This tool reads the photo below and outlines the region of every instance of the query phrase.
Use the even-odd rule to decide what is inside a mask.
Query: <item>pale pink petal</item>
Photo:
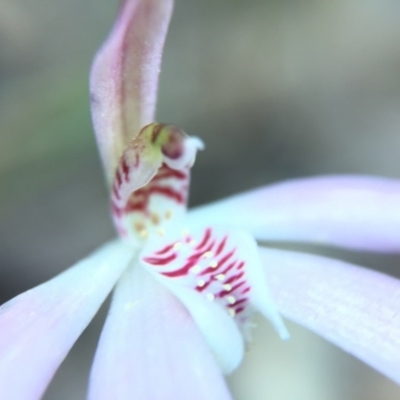
[[[250,230],[258,240],[309,242],[375,251],[391,251],[396,252],[400,250],[400,180],[358,176],[328,176],[294,180],[265,187],[245,193],[193,210],[190,216],[193,223],[208,220],[214,223],[228,223]]]
[[[331,259],[299,253],[267,249],[263,249],[261,253],[267,272],[267,277],[279,310],[288,318],[304,326],[355,356],[393,380],[400,384],[400,281],[387,275]]]
[[[0,399],[33,400],[40,398],[56,370],[76,340],[91,320],[131,258],[132,251],[120,242],[114,242],[105,246],[55,278],[10,300],[0,308]]]
[[[92,115],[96,136],[108,180],[111,185],[117,164],[127,142],[139,133],[140,128],[154,121],[158,79],[160,67],[162,51],[172,10],[173,0],[126,0],[122,2],[120,13],[114,27],[107,40],[96,56],[92,67],[90,84],[92,107]]]
[[[115,291],[111,309],[101,336],[92,371],[89,392],[89,400],[115,399],[122,400],[167,400],[225,400],[230,398],[220,371],[206,344],[191,318],[180,302],[152,277],[148,272],[138,266],[128,270]]]

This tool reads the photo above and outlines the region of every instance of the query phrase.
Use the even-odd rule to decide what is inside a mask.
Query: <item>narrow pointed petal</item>
[[[168,399],[181,400],[228,400],[230,397],[220,372],[207,346],[188,313],[176,298],[172,295],[147,272],[139,267],[129,269],[119,283],[114,295],[109,315],[102,333],[92,370],[89,391],[89,400],[107,400],[111,399],[126,400],[164,400]]]
[[[49,281],[20,295],[6,303],[0,309],[0,399],[32,400],[39,399],[59,366],[76,340],[91,320],[121,274],[132,255],[131,250],[120,242],[114,242],[105,246],[63,273]]]
[[[304,326],[355,356],[383,374],[400,384],[400,281],[387,275],[331,259],[293,252],[263,249],[261,254],[266,267],[268,280],[278,307],[284,316]]]
[[[137,135],[142,127],[154,121],[158,79],[162,52],[173,4],[173,0],[123,0],[116,23],[106,42],[96,55],[91,72],[90,85],[93,123],[108,182],[111,184],[119,160],[127,143]]]
[[[248,192],[193,210],[190,216],[193,222],[200,222],[207,217],[215,223],[228,223],[250,230],[258,240],[309,242],[320,244],[340,246],[349,248],[376,251],[400,252],[400,180],[358,176],[329,176],[295,180],[273,185]]]

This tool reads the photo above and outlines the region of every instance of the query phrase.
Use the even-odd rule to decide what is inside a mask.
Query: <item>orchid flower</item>
[[[235,370],[242,360],[245,346],[251,339],[252,315],[258,311],[268,318],[282,339],[290,337],[279,314],[309,328],[400,384],[400,281],[386,275],[332,259],[289,251],[275,250],[265,245],[270,241],[307,242],[370,251],[398,252],[400,248],[400,182],[389,179],[355,176],[309,178],[277,184],[238,195],[187,212],[186,207],[190,171],[198,149],[204,148],[201,139],[189,136],[174,125],[155,122],[154,118],[158,77],[163,46],[172,9],[172,0],[124,0],[112,33],[96,56],[91,73],[91,95],[93,122],[110,194],[112,215],[119,237],[51,280],[12,299],[0,308],[0,399],[39,400],[62,360],[114,287],[110,311],[104,326],[94,360],[89,383],[88,399],[203,399],[231,399],[222,375]]]

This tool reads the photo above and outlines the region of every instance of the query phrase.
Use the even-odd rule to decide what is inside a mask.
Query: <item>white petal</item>
[[[191,289],[185,288],[178,285],[169,285],[170,289],[179,299],[187,309],[191,315],[198,328],[202,333],[216,358],[221,369],[226,374],[228,374],[238,367],[242,360],[244,352],[244,342],[239,330],[233,319],[220,307],[215,303],[210,302],[203,296]]]
[[[112,399],[127,400],[229,400],[230,397],[220,372],[206,344],[196,328],[190,316],[178,300],[141,268],[129,268],[119,283],[114,295],[112,305],[103,330],[92,369],[89,392],[89,400],[108,400]]]
[[[318,256],[294,252],[265,249],[261,253],[274,296],[281,312],[288,318],[304,326],[355,356],[393,380],[400,384],[400,280],[380,273],[343,262]]]
[[[132,255],[132,251],[119,241],[110,243],[55,278],[14,298],[0,308],[0,399],[9,400],[32,400],[40,398],[56,370],[74,343],[91,320],[119,277]]]
[[[248,230],[259,240],[306,242],[372,251],[398,252],[400,248],[400,180],[363,176],[344,176],[324,176],[298,179],[279,183],[236,195],[196,209],[188,213],[191,221],[201,223],[207,218],[215,223],[230,224]]]

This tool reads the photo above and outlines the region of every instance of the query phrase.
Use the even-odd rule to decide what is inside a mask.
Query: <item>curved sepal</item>
[[[138,135],[141,128],[154,120],[158,80],[162,52],[173,5],[173,0],[126,0],[122,2],[118,18],[108,38],[95,57],[92,67],[90,79],[90,85],[92,116],[95,132],[108,183],[111,185],[118,162],[128,142]]]

